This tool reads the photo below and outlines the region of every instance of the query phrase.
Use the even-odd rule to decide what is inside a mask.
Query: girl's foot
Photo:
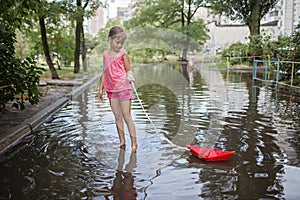
[[[126,146],[125,144],[120,144],[119,147],[124,150],[125,150]]]
[[[115,144],[114,146],[113,144],[113,148],[118,148],[125,149],[126,147],[126,145],[124,144],[118,144],[120,145]]]
[[[138,145],[132,145],[132,152],[135,153],[136,153],[137,147],[138,149]]]

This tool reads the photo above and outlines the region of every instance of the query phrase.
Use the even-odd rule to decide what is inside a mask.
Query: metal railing
[[[257,80],[261,81],[274,83],[275,82],[277,86],[279,80],[280,66],[280,60],[273,60],[267,59],[269,60],[254,60],[253,75],[253,80]],[[259,78],[257,75],[259,63],[260,63],[264,66],[263,71],[264,69],[264,78]],[[272,67],[272,63],[275,63],[276,67],[275,73],[276,72],[275,76],[275,80],[271,79],[270,79]]]
[[[300,62],[290,61],[283,61],[278,58],[277,60],[271,59],[270,55],[269,57],[268,55],[267,60],[263,60],[255,59],[261,57],[259,56],[239,56],[235,57],[227,57],[227,68],[230,69],[231,67],[230,60],[234,59],[238,59],[241,65],[242,65],[243,61],[243,59],[249,59],[253,60],[253,79],[270,82],[276,82],[277,85],[279,79],[280,73],[287,73],[285,72],[279,71],[282,70],[282,66],[285,62],[285,64],[290,64],[291,66],[291,71],[289,75],[290,79],[290,81],[288,80],[289,83],[285,83],[281,82],[281,84],[285,84],[287,85],[294,86],[294,83],[295,77],[298,73],[300,76],[300,69],[296,72],[297,68],[295,66],[300,63]],[[259,66],[260,66],[263,65],[265,69],[265,77],[260,79],[257,75],[257,71]],[[272,66],[275,62],[276,68],[275,66],[276,77],[276,81],[268,79],[270,78],[271,70],[273,70]]]

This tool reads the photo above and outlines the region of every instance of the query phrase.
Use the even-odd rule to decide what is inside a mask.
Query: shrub
[[[4,23],[0,23],[0,32],[1,36],[0,41],[0,60],[3,62],[0,66],[0,104],[1,108],[5,108],[8,102],[12,102],[12,105],[18,109],[25,109],[25,102],[28,101],[32,104],[37,104],[41,96],[41,92],[39,90],[39,79],[44,69],[37,67],[35,62],[33,59],[29,58],[22,60],[15,58],[14,45],[16,35],[15,37],[14,29]]]

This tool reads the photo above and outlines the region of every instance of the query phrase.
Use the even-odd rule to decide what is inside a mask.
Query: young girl
[[[105,90],[109,99],[110,105],[114,115],[117,129],[120,141],[120,148],[125,148],[124,121],[125,121],[130,135],[132,151],[135,152],[137,148],[136,135],[136,131],[134,123],[131,114],[132,85],[131,84],[134,80],[130,67],[130,62],[129,57],[125,50],[121,50],[126,39],[126,35],[122,27],[115,26],[110,29],[109,33],[108,38],[110,45],[110,49],[103,52],[103,56],[104,66],[102,74],[100,80],[99,95],[99,99],[103,102],[103,90]]]

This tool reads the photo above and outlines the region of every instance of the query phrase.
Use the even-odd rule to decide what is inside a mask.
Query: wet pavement
[[[23,137],[31,132],[42,123],[47,120],[47,118],[59,110],[64,106],[76,95],[93,82],[99,78],[99,75],[95,75],[93,78],[86,82],[79,80],[51,80],[46,83],[41,83],[41,90],[43,94],[38,104],[32,105],[28,102],[26,102],[25,110],[19,110],[13,107],[12,108],[12,104],[8,104],[5,109],[0,111],[0,153],[5,151],[17,143]]]
[[[199,66],[190,77],[186,75],[183,67],[177,66],[157,66],[134,68],[133,73],[138,79],[135,83],[139,97],[159,133],[155,132],[135,97],[132,102],[132,114],[136,125],[139,148],[137,153],[131,153],[129,135],[126,133],[127,148],[123,150],[116,147],[118,139],[113,116],[107,97],[101,103],[97,97],[97,82],[91,85],[43,124],[6,153],[6,159],[0,163],[0,193],[2,198],[12,197],[12,199],[123,199],[127,197],[133,199],[268,199],[299,199],[299,195],[295,186],[299,184],[299,160],[299,103],[296,98],[294,102],[287,96],[275,93],[272,89],[266,86],[253,85],[251,73],[243,71],[220,71]],[[225,150],[235,150],[236,154],[227,162],[207,162],[191,157],[190,151],[181,151],[158,136],[166,137],[175,144],[182,147],[188,144],[200,146],[212,146]]]

